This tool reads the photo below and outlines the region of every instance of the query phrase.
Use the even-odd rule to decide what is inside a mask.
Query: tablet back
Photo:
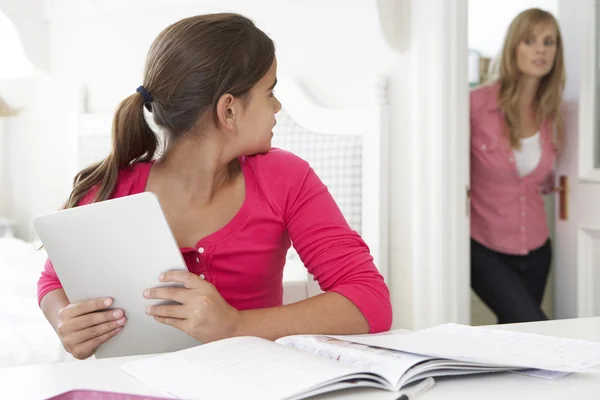
[[[146,288],[165,286],[157,280],[160,273],[173,269],[188,270],[156,196],[152,193],[145,192],[133,195],[63,210],[35,218],[34,225],[62,284],[69,301],[73,303],[95,298],[110,297],[114,299],[113,308],[122,308],[127,318],[125,326],[121,332],[99,347],[94,355],[98,358],[168,352],[199,345],[197,341],[178,329],[159,323],[145,313],[146,306],[163,303],[163,301],[144,299],[143,292]]]

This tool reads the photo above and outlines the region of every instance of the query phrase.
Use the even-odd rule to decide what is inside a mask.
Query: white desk
[[[51,364],[6,368],[0,368],[0,391],[2,398],[10,399],[41,400],[66,391],[78,388],[105,390],[146,395],[165,396],[164,393],[148,387],[120,370],[120,366],[127,361],[141,356],[69,362],[58,364]],[[573,374],[557,380],[547,380],[510,373],[503,373],[465,377],[437,379],[435,387],[419,398],[423,400],[448,399],[466,400],[471,399],[501,400],[514,399],[575,400],[600,399],[600,374]],[[600,318],[588,318],[535,323],[495,326],[495,328],[600,342]],[[376,390],[355,390],[320,396],[314,399],[327,400],[347,398],[356,399],[395,399],[397,394]]]

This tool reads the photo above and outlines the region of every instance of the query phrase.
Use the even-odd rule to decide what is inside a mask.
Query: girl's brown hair
[[[74,178],[74,187],[64,208],[74,207],[94,188],[95,194],[91,201],[96,202],[108,199],[112,196],[120,170],[134,163],[153,160],[158,147],[158,138],[146,121],[143,110],[144,106],[151,112],[155,123],[166,135],[167,145],[195,127],[201,116],[208,112],[213,120],[219,98],[227,93],[237,97],[246,96],[250,90],[268,71],[274,61],[275,50],[273,41],[247,18],[237,14],[221,13],[190,17],[172,24],[159,34],[149,49],[145,67],[142,89],[121,102],[116,111],[112,127],[112,150],[105,159],[80,171]]]
[[[516,149],[520,148],[521,128],[521,122],[519,104],[519,82],[520,72],[517,66],[516,52],[519,44],[533,34],[533,30],[538,26],[547,24],[554,27],[557,33],[556,42],[557,49],[553,67],[549,73],[542,78],[534,101],[535,111],[540,121],[549,121],[553,123],[556,134],[554,139],[556,147],[562,148],[564,144],[564,125],[560,109],[565,83],[565,76],[563,42],[558,23],[554,16],[550,13],[540,9],[533,8],[521,12],[512,22],[508,30],[504,43],[500,61],[497,65],[498,71],[493,75],[500,85],[498,100],[508,126],[508,134],[511,147]]]

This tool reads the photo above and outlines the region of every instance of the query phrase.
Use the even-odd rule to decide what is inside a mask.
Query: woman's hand
[[[58,315],[57,333],[65,349],[77,359],[84,359],[90,357],[100,345],[104,343],[121,331],[126,321],[123,311],[119,309],[109,310],[104,310],[113,303],[112,299],[107,298],[105,299],[95,299],[67,305],[59,310]]]
[[[156,321],[176,327],[203,343],[214,341],[229,337],[235,336],[241,320],[241,313],[227,303],[212,284],[205,281],[196,275],[187,271],[170,271],[159,276],[159,281],[165,283],[171,282],[182,283],[184,287],[159,287],[148,289],[144,292],[144,298],[169,300],[181,303],[173,305],[159,305],[147,307],[146,313],[154,317]]]

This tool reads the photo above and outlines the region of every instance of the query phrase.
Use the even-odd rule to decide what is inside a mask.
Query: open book
[[[570,372],[582,371],[600,364],[600,344],[588,342],[446,324],[416,332],[394,331],[373,335],[331,336],[297,335],[282,338],[274,342],[254,337],[240,337],[223,340],[172,353],[126,363],[122,368],[131,375],[157,388],[183,399],[209,398],[279,399],[301,399],[328,392],[354,387],[375,387],[390,391],[399,391],[411,383],[430,377],[531,369]]]

